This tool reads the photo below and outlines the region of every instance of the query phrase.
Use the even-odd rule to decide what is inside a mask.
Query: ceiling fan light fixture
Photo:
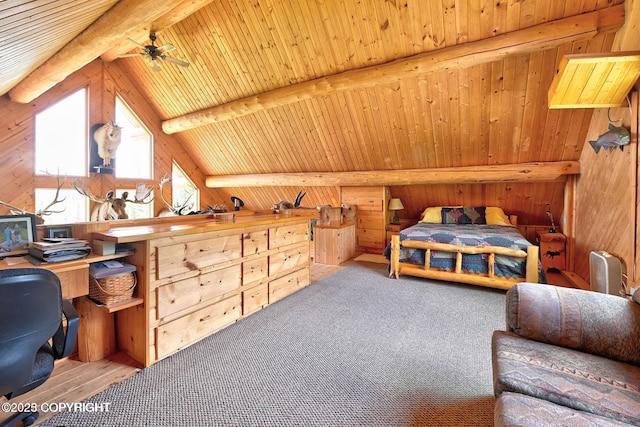
[[[137,54],[130,54],[132,53],[118,55],[119,58],[142,55],[148,66],[149,66],[155,71],[160,71],[161,68],[159,59],[177,65],[184,67],[191,65],[187,62],[176,59],[165,55],[168,52],[176,50],[175,46],[169,43],[156,47],[155,42],[157,38],[154,32],[149,34],[150,45],[143,45],[132,39],[128,39],[143,49],[144,51]]]

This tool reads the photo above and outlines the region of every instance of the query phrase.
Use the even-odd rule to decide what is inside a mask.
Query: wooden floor
[[[41,386],[30,392],[12,399],[9,403],[16,404],[37,404],[38,408],[44,405],[54,407],[61,403],[71,403],[80,402],[136,374],[142,367],[123,353],[117,353],[107,358],[96,362],[87,363],[69,358],[56,362],[52,376]],[[313,283],[338,271],[354,261],[349,261],[339,266],[326,265],[313,263],[311,270],[311,282]],[[41,411],[35,425],[54,416],[58,412],[47,412]],[[13,414],[0,411],[0,424]],[[9,402],[4,396],[0,396],[0,404]]]
[[[37,404],[37,408],[45,408],[42,404],[47,404],[46,408],[54,409],[62,403],[72,403],[79,402],[96,394],[123,380],[136,374],[139,370],[139,365],[123,353],[117,353],[98,362],[86,363],[71,359],[65,359],[56,362],[53,373],[46,383],[30,392],[12,399],[10,404]],[[36,424],[54,416],[57,412],[47,412],[41,411],[40,416]],[[12,414],[2,410],[0,414],[0,423],[10,418]],[[4,396],[0,396],[0,404],[8,403]]]

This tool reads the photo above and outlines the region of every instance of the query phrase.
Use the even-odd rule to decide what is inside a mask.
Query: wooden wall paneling
[[[576,213],[575,208],[576,196],[577,176],[570,176],[565,184],[563,207],[563,211],[560,221],[561,227],[567,238],[565,248],[566,252],[566,256],[565,260],[566,264],[566,269],[573,272],[575,269],[574,257],[575,251],[575,240],[576,228],[575,217]]]
[[[588,282],[589,278],[589,252],[604,250],[621,259],[626,266],[625,273],[631,274],[635,266],[635,210],[636,190],[630,183],[635,182],[635,173],[631,180],[630,175],[637,162],[636,150],[629,147],[623,151],[617,149],[608,151],[602,149],[597,155],[585,140],[585,145],[580,160],[582,165],[581,174],[577,180],[576,193],[574,272]],[[606,131],[609,122],[607,109],[596,109],[593,114],[587,140],[593,140]],[[624,122],[619,122],[615,125],[631,126],[629,108],[612,108],[609,113],[612,118],[624,118]],[[637,139],[634,139],[633,144],[637,144]]]
[[[639,118],[640,110],[640,97],[637,88],[630,93],[628,98],[629,102],[630,116],[629,120],[631,137],[631,143],[628,147],[630,152],[631,162],[628,181],[632,192],[635,196],[635,200],[629,202],[629,215],[634,217],[635,222],[634,233],[630,243],[633,256],[633,265],[628,265],[627,270],[628,278],[624,282],[635,288],[638,282],[638,273],[637,269],[640,258],[640,253],[638,246],[640,222],[638,212],[638,175],[640,172],[638,165],[640,151],[638,149],[638,133],[640,117]]]
[[[154,180],[148,184],[155,186],[154,205],[155,216],[166,207],[160,201],[159,188],[156,184],[164,174],[171,175],[173,158],[189,176],[200,190],[201,204],[200,208],[220,203],[218,191],[206,188],[202,171],[180,144],[181,136],[172,136],[164,134],[160,127],[160,119],[153,108],[127,77],[116,63],[105,63],[105,88],[109,89],[104,91],[105,97],[103,104],[105,120],[114,117],[114,110],[116,93],[120,95],[154,136],[154,157],[153,172]],[[170,191],[167,187],[167,197]],[[113,179],[106,176],[104,179]],[[118,185],[114,181],[113,185]]]
[[[549,201],[557,226],[559,223],[563,204],[564,182],[552,183],[516,184],[511,183],[483,184],[467,184],[390,186],[392,197],[399,197],[406,208],[398,214],[403,218],[418,219],[420,214],[426,207],[435,206],[495,206],[502,207],[507,214],[517,214],[521,225],[539,225],[550,226],[550,222],[546,213],[547,207],[546,203]]]
[[[88,87],[89,101],[92,105],[102,87],[98,84],[95,88],[92,83],[101,79],[101,67],[89,64],[29,104],[16,104],[11,102],[5,97],[0,99],[0,124],[5,131],[0,136],[0,151],[2,155],[0,162],[0,179],[5,183],[0,192],[0,200],[31,212],[35,210],[35,189],[38,185],[55,187],[56,182],[45,177],[38,177],[34,169],[35,128],[35,115],[57,102],[61,99],[84,87]],[[65,188],[71,188],[72,176],[66,181]],[[8,214],[8,209],[1,207],[0,214]]]

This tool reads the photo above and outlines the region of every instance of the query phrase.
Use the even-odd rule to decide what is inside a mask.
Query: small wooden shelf
[[[91,254],[82,260],[88,263],[96,263],[109,260],[122,258],[134,254],[133,250],[125,253],[116,253],[108,255],[98,255],[94,253]]]
[[[134,297],[133,298],[113,304],[107,305],[100,304],[92,300],[93,303],[99,308],[109,313],[113,313],[118,311],[132,307],[143,304],[144,298]]]

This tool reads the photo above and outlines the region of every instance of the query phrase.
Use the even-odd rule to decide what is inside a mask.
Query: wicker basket
[[[89,278],[89,297],[92,299],[105,305],[109,305],[126,300],[131,298],[137,282],[135,272],[128,272],[97,279],[90,275]]]

